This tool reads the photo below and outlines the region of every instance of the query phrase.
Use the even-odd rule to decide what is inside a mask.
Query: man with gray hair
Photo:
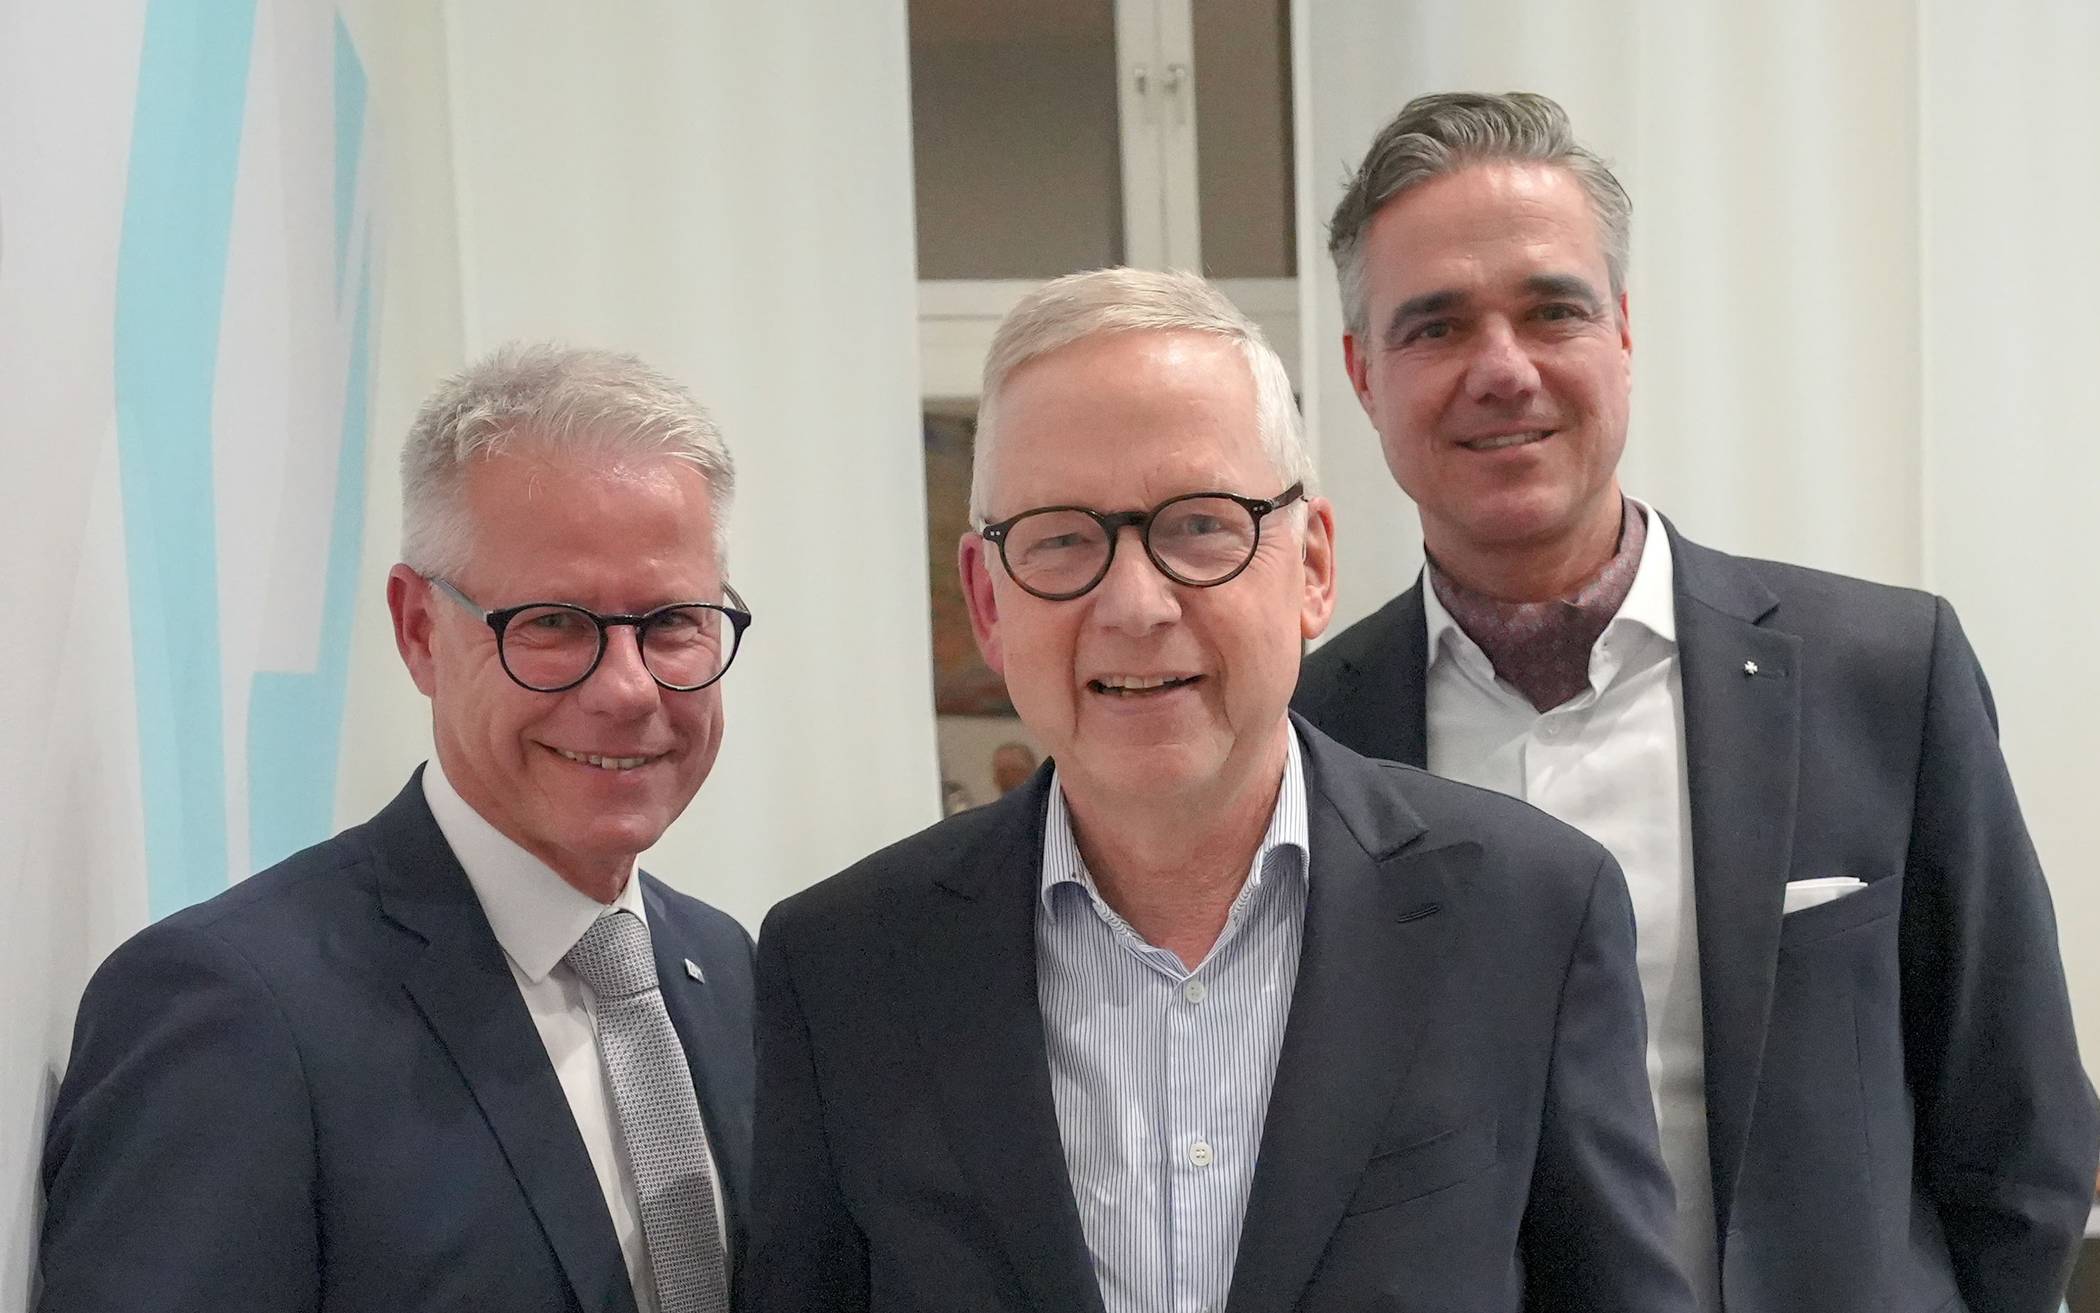
[[[1625,884],[1601,847],[1512,800],[1361,758],[1286,715],[1302,642],[1325,627],[1333,597],[1332,515],[1316,488],[1284,370],[1255,327],[1195,276],[1108,270],[1058,279],[1023,300],[997,331],[986,369],[971,502],[958,559],[977,642],[1051,762],[998,803],[948,819],[775,908],[760,939],[753,1243],[746,1291],[752,1313],[1241,1310],[1688,1310],[1689,1297],[1667,1254],[1668,1190],[1641,1073],[1640,1002]]]
[[[1629,198],[1601,159],[1578,144],[1560,107],[1542,96],[1450,94],[1416,99],[1379,133],[1334,214],[1330,240],[1344,298],[1346,367],[1395,478],[1421,511],[1426,577],[1308,659],[1296,706],[1353,749],[1524,798],[1600,840],[1625,870],[1638,923],[1650,1080],[1679,1204],[1676,1249],[1704,1309],[1748,1313],[1856,1313],[1869,1309],[2040,1313],[2057,1308],[2090,1201],[2100,1122],[2076,1049],[2051,904],[1999,749],[1990,691],[1950,606],[1938,597],[1705,549],[1620,488],[1616,473],[1630,412]]]
[[[727,1313],[732,1265],[741,1248],[751,1112],[751,941],[735,921],[636,870],[635,860],[684,809],[713,766],[723,727],[719,686],[750,618],[723,572],[733,467],[713,424],[685,390],[627,355],[525,346],[503,350],[444,384],[420,413],[403,452],[404,558],[386,581],[398,651],[432,708],[435,755],[376,817],[145,930],[115,952],[88,986],[46,1145],[42,1307],[49,1310],[507,1310]]]

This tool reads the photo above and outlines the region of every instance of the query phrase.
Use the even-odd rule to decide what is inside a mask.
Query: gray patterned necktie
[[[566,960],[595,993],[598,1042],[637,1187],[644,1238],[661,1313],[729,1313],[727,1269],[715,1198],[712,1164],[688,1064],[662,999],[647,925],[626,909],[601,914],[566,956]]]

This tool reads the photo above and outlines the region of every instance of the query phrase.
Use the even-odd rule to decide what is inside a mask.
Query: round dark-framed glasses
[[[429,584],[482,618],[496,636],[501,664],[513,682],[531,691],[553,693],[573,688],[588,679],[602,661],[611,627],[633,627],[644,667],[661,687],[676,692],[693,692],[720,680],[732,663],[752,616],[735,589],[723,585],[728,604],[690,603],[667,605],[642,614],[600,614],[566,602],[535,602],[494,610],[485,609],[445,578],[426,575]]]
[[[1049,602],[1071,600],[1088,593],[1109,573],[1122,527],[1136,528],[1146,556],[1169,580],[1192,587],[1213,587],[1230,581],[1246,569],[1259,547],[1263,517],[1302,498],[1305,487],[1300,481],[1270,500],[1222,492],[1196,492],[1169,498],[1149,510],[1107,513],[1073,505],[1035,508],[978,529],[980,536],[997,546],[1007,572],[1022,589]]]

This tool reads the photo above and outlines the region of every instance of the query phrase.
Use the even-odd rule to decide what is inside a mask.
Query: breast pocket
[[[1782,952],[1799,949],[1890,916],[1900,908],[1903,877],[1899,872],[1871,881],[1858,892],[1783,917],[1779,947]]]
[[[1346,1215],[1355,1215],[1400,1204],[1466,1182],[1493,1167],[1497,1148],[1496,1123],[1489,1117],[1374,1156],[1346,1210]]]

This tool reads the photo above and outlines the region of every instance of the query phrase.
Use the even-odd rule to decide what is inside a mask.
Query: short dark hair
[[[1363,237],[1374,216],[1392,199],[1416,185],[1475,164],[1493,162],[1537,162],[1565,168],[1583,187],[1602,233],[1611,292],[1615,299],[1624,292],[1630,241],[1631,200],[1604,160],[1577,142],[1564,109],[1552,99],[1532,92],[1503,93],[1439,93],[1414,98],[1378,133],[1335,210],[1329,225],[1329,250],[1336,266],[1347,328],[1359,337],[1367,331],[1363,262]]]

